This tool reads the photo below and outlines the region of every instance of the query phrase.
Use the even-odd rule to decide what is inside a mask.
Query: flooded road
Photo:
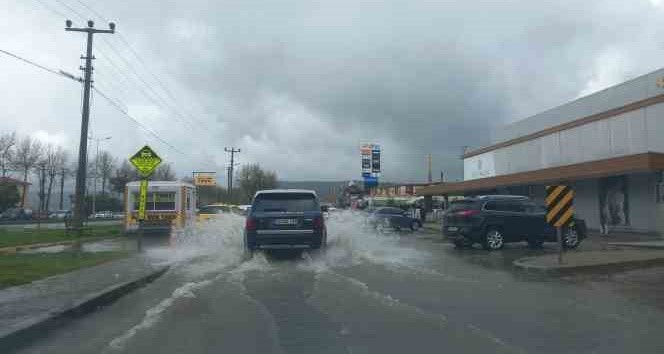
[[[344,212],[332,215],[328,221],[328,250],[323,254],[256,254],[251,260],[244,259],[242,249],[243,217],[231,216],[179,234],[169,244],[153,245],[146,254],[154,263],[171,264],[171,270],[160,279],[112,304],[33,341],[22,353],[442,353],[657,353],[664,344],[664,340],[658,333],[664,324],[663,310],[655,301],[638,301],[644,297],[620,284],[620,276],[538,277],[517,272],[510,264],[514,259],[551,250],[529,250],[520,245],[490,253],[480,250],[457,251],[434,235],[424,233],[378,234],[364,228],[361,217]],[[654,269],[649,279],[662,279],[664,272]]]

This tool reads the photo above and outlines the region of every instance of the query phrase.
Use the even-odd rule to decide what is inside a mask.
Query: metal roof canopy
[[[462,195],[466,193],[493,189],[499,187],[526,185],[554,184],[586,179],[598,178],[629,173],[655,171],[664,169],[664,154],[650,152],[568,165],[492,177],[449,183],[440,183],[428,186],[418,190],[416,194],[421,196],[438,195]]]

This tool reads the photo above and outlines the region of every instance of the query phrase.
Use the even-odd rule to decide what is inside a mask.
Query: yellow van
[[[213,218],[217,218],[226,213],[231,212],[234,206],[232,205],[221,203],[216,203],[201,207],[198,213],[197,222],[203,222],[209,220]]]

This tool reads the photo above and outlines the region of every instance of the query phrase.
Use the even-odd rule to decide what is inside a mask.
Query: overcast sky
[[[117,33],[95,36],[95,83],[100,90],[123,103],[132,116],[184,153],[176,152],[151,136],[97,95],[93,97],[91,132],[98,137],[113,136],[103,147],[124,158],[147,143],[173,165],[181,177],[194,170],[222,171],[228,159],[223,146],[240,147],[239,163],[257,162],[287,180],[360,178],[360,142],[379,142],[383,148],[383,179],[394,181],[423,181],[426,177],[426,154],[433,153],[434,178],[443,169],[452,180],[462,176],[461,150],[464,145],[476,147],[490,143],[491,126],[514,121],[659,68],[664,57],[664,2],[660,0],[466,1],[255,0],[225,1],[113,0],[0,0],[0,48],[26,57],[44,65],[80,75],[78,68],[85,43],[84,34],[64,31],[65,16],[83,27],[82,17],[94,19],[97,27],[107,27],[90,9],[117,23]],[[0,132],[15,131],[76,150],[80,131],[81,86],[0,54],[0,72],[3,79],[0,116]]]

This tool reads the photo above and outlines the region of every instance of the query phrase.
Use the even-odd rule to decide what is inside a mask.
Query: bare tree
[[[140,176],[136,170],[127,160],[123,160],[121,164],[115,171],[115,176],[109,180],[111,186],[111,190],[116,193],[120,194],[124,193],[126,183],[133,181],[139,180]]]
[[[41,143],[39,140],[33,139],[28,136],[19,140],[16,147],[13,160],[13,165],[23,173],[23,181],[27,183],[31,169],[35,168],[41,156],[43,148]]]
[[[259,190],[276,188],[277,182],[277,176],[275,172],[263,170],[258,164],[250,164],[242,167],[239,172],[238,180],[238,184],[240,192],[240,197],[242,198],[242,202],[249,202],[255,193],[255,192]]]
[[[62,149],[49,144],[42,148],[42,156],[37,162],[35,168],[35,173],[37,177],[38,185],[39,210],[49,210],[50,198],[55,177],[59,164],[58,160],[62,153]]]
[[[0,172],[2,177],[6,177],[8,172],[11,168],[11,163],[13,158],[16,141],[16,132],[9,133],[5,133],[0,135]]]
[[[69,155],[67,151],[63,150],[58,159],[57,173],[60,177],[60,185],[58,209],[62,210],[64,206],[64,182],[66,177],[71,174],[72,169],[68,167],[69,159]]]
[[[170,164],[166,163],[163,163],[158,167],[152,175],[150,179],[152,180],[165,181],[172,181],[176,180],[176,177],[174,172]]]
[[[48,185],[46,195],[45,209],[50,211],[50,204],[53,187],[56,177],[61,170],[65,166],[67,157],[65,149],[64,151],[60,146],[54,148],[51,146],[49,146],[46,156],[46,172],[48,176]]]
[[[102,183],[101,194],[105,196],[107,183],[110,179],[117,163],[117,159],[108,152],[106,151],[102,151],[97,158],[98,169],[98,173],[101,178]]]

